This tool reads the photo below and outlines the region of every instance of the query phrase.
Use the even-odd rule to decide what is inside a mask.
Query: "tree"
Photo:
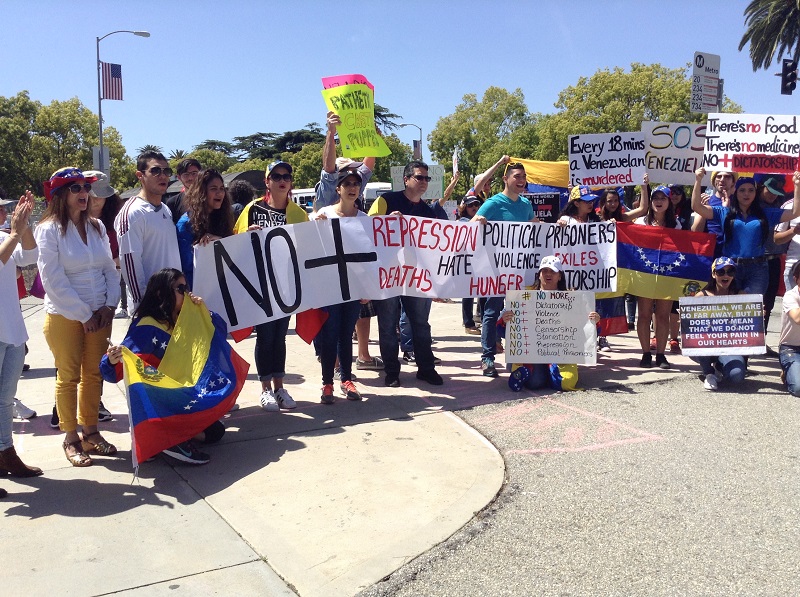
[[[222,152],[208,149],[200,149],[193,151],[185,157],[189,158],[193,158],[199,161],[203,168],[212,168],[221,173],[225,172],[237,161]]]
[[[429,137],[429,144],[434,162],[449,164],[455,149],[459,157],[459,169],[463,174],[456,191],[465,193],[472,184],[474,176],[487,169],[503,155],[502,149],[513,147],[518,151],[516,157],[530,157],[534,147],[525,147],[522,139],[531,138],[531,127],[540,117],[529,114],[521,88],[511,92],[499,87],[489,87],[479,102],[475,94],[465,95],[453,114],[440,118]]]
[[[11,197],[19,197],[26,188],[32,188],[37,181],[32,177],[28,170],[31,132],[34,128],[35,117],[41,107],[41,103],[31,100],[27,91],[22,91],[15,96],[7,98],[0,96],[0,184]]]
[[[689,104],[691,84],[686,68],[670,69],[657,64],[649,65],[632,63],[630,73],[619,67],[599,70],[589,78],[581,77],[576,84],[561,91],[555,106],[560,112],[542,117],[537,127],[538,143],[534,152],[535,159],[546,160],[564,160],[568,156],[568,136],[579,134],[637,131],[641,129],[641,122],[645,120],[676,122],[703,122],[705,115],[691,112]],[[726,99],[722,111],[741,112],[741,106]]]
[[[193,151],[196,151],[204,149],[225,154],[227,156],[231,157],[238,149],[234,144],[224,141],[210,139],[202,142],[194,147]]]
[[[391,166],[404,166],[412,160],[413,152],[411,146],[401,141],[397,135],[393,134],[384,136],[384,140],[392,153],[388,156],[377,158],[373,172],[371,182],[391,182]]]
[[[138,155],[147,152],[152,151],[160,153],[163,153],[163,149],[159,146],[152,144],[147,144],[142,147],[136,149]]]
[[[402,116],[391,112],[380,104],[374,103],[374,114],[376,125],[381,128],[384,134],[390,131],[393,131],[399,128],[399,124],[394,120],[398,119],[402,119]]]
[[[256,158],[251,158],[241,162],[236,162],[226,170],[226,173],[235,172],[243,172],[249,170],[259,170],[263,172],[271,161],[271,160]]]
[[[293,152],[288,151],[283,153],[278,157],[292,166],[293,172],[293,186],[296,188],[306,188],[313,187],[319,180],[322,163],[323,142],[315,143],[305,143],[299,151]]]
[[[275,155],[274,142],[278,136],[274,133],[267,133],[259,132],[251,135],[234,137],[233,140],[236,147],[247,159],[258,159],[269,160]]]
[[[169,153],[168,158],[170,162],[175,161],[179,161],[185,159],[187,154],[184,150],[180,149],[176,149]]]
[[[749,42],[750,46],[749,52],[754,72],[760,68],[765,69],[769,68],[775,58],[779,60],[785,55],[795,60],[800,59],[800,3],[796,0],[753,0],[744,10],[746,29],[738,48],[740,52]]]

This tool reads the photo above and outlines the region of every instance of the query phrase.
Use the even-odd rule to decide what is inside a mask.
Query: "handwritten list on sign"
[[[588,320],[588,314],[594,310],[594,294],[589,292],[562,291],[521,290],[508,292],[506,299],[506,309],[512,311],[513,317],[506,325],[506,344],[505,357],[507,363],[523,364],[546,363],[596,364],[596,326]]]

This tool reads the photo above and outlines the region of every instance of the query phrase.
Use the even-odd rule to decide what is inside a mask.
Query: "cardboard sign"
[[[644,121],[641,126],[644,137],[646,166],[651,183],[693,185],[695,181],[694,172],[703,165],[706,124]],[[702,184],[710,186],[710,173],[707,173]]]
[[[374,93],[374,86],[369,82],[367,78],[359,74],[350,74],[348,75],[342,75],[326,77],[322,78],[323,89],[330,89],[330,88],[353,84],[363,84],[370,88]]]
[[[554,223],[557,221],[560,210],[560,194],[556,192],[549,193],[527,193],[521,194],[531,202],[534,212],[534,217],[538,218],[541,222]]]
[[[573,186],[584,185],[595,187],[615,187],[641,184],[645,171],[645,147],[644,134],[640,132],[577,135],[569,136],[569,160],[570,182]]]
[[[374,115],[374,91],[364,84],[352,84],[324,89],[322,93],[328,108],[340,117],[342,124],[337,126],[337,131],[343,156],[351,158],[372,157],[379,157],[390,155],[390,150],[383,139],[376,131]]]
[[[791,174],[800,167],[798,156],[800,152],[800,133],[797,116],[713,113],[709,115],[707,124],[703,165],[707,170],[726,170],[735,172]]]
[[[682,354],[689,356],[743,355],[766,354],[762,295],[734,295],[732,296],[699,296],[680,299],[680,318]]]
[[[505,357],[507,363],[521,364],[544,363],[596,364],[596,326],[587,317],[594,310],[595,300],[593,293],[584,292],[529,290],[510,291],[506,298],[506,309],[512,311],[514,317],[506,325],[506,344]]]
[[[616,286],[616,225],[612,221],[578,226],[508,222],[467,223],[402,216],[381,216],[332,219],[262,229],[231,236],[206,246],[195,246],[195,291],[206,300],[208,307],[226,319],[232,331],[283,317],[294,312],[360,299],[381,299],[401,295],[434,298],[497,296],[532,285],[542,257],[558,254],[564,264],[564,274],[568,287],[595,292],[612,291]]]

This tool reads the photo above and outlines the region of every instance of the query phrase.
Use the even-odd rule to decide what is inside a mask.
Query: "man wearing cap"
[[[185,195],[185,191],[196,181],[199,173],[202,169],[200,162],[193,158],[186,158],[179,163],[177,167],[177,176],[183,185],[183,187],[179,193],[167,199],[165,202],[172,213],[173,223],[177,225],[178,221],[186,211],[183,205],[183,199]]]
[[[336,126],[341,124],[340,117],[331,111],[329,111],[326,118],[327,128],[326,138],[323,150],[323,167],[320,177],[320,182],[315,191],[314,211],[333,204],[339,199],[336,190],[338,179],[338,172],[346,170],[353,170],[357,171],[362,180],[359,196],[363,200],[364,190],[372,175],[372,170],[375,164],[375,157],[366,157],[361,163],[345,157],[337,158],[335,140]]]
[[[503,192],[490,197],[479,209],[472,221],[478,221],[484,224],[488,221],[503,221],[532,222],[537,221],[534,216],[533,208],[529,200],[520,195],[527,190],[527,178],[525,168],[520,162],[507,164],[503,177],[504,185]],[[497,320],[503,309],[504,297],[488,297],[483,311],[481,335],[482,353],[482,365],[483,375],[495,378],[498,374],[494,363],[497,349],[497,335],[496,328]]]
[[[398,388],[400,367],[397,328],[399,321],[401,304],[411,325],[417,368],[417,378],[433,385],[441,385],[443,381],[440,375],[436,372],[432,347],[431,328],[428,320],[433,299],[408,296],[402,296],[379,300],[373,300],[378,319],[380,349],[386,374],[385,385]],[[435,219],[434,211],[422,199],[430,181],[427,164],[420,161],[412,161],[404,169],[404,190],[385,193],[372,204],[369,215],[374,216],[388,215],[401,216],[414,216]]]
[[[122,276],[127,286],[134,311],[140,302],[151,276],[165,267],[181,270],[181,265],[176,231],[170,210],[161,200],[166,191],[172,171],[165,157],[159,152],[149,151],[138,156],[136,175],[141,184],[141,192],[127,201],[115,218],[114,226],[119,245]]]

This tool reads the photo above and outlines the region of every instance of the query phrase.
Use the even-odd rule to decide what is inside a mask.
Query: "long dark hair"
[[[578,209],[577,204],[580,199],[570,200],[566,205],[559,215],[559,217],[563,216],[567,216],[573,218],[577,218],[578,214]],[[600,221],[600,217],[592,210],[587,216],[587,222],[596,222]]]
[[[148,316],[162,323],[166,323],[170,329],[175,327],[175,320],[173,320],[173,312],[176,306],[175,293],[173,286],[179,279],[186,277],[180,270],[173,268],[163,268],[152,276],[149,280],[143,297],[134,314],[134,319]]]
[[[665,195],[667,202],[667,209],[664,215],[664,227],[669,228],[676,228],[677,220],[674,209],[669,196],[664,193],[661,193]],[[653,206],[653,195],[651,195],[647,213],[645,216],[645,223],[648,225],[652,225],[656,221],[655,216],[655,212]]]
[[[210,233],[216,236],[223,237],[231,236],[233,232],[233,215],[230,195],[226,189],[222,204],[219,209],[207,212],[207,190],[210,183],[214,180],[224,181],[221,174],[216,170],[209,168],[201,172],[193,184],[186,192],[184,199],[195,242],[206,233]]]
[[[723,224],[726,239],[732,238],[733,232],[733,221],[743,215],[739,205],[738,194],[738,187],[735,192],[729,197],[729,210]],[[749,208],[749,215],[757,217],[760,221],[761,233],[761,240],[762,246],[766,241],[769,234],[769,225],[765,214],[757,195]]]
[[[599,216],[601,220],[606,221],[613,219],[619,221],[623,220],[622,199],[618,191],[614,189],[605,189],[601,195],[599,201],[599,205],[600,211]],[[606,207],[607,200],[609,195],[616,195],[618,199],[618,204],[617,209],[613,212],[609,213]]]
[[[62,236],[66,235],[69,222],[69,211],[67,205],[67,200],[69,193],[69,185],[65,185],[52,192],[52,198],[44,212],[40,222],[51,220],[60,225],[60,231]],[[100,227],[96,219],[90,216],[88,208],[80,212],[80,221],[84,228],[87,222],[96,230],[98,234],[101,234]]]
[[[107,230],[114,230],[114,221],[117,215],[124,203],[120,196],[116,193],[106,198],[106,199],[100,214],[99,220],[103,223]]]

